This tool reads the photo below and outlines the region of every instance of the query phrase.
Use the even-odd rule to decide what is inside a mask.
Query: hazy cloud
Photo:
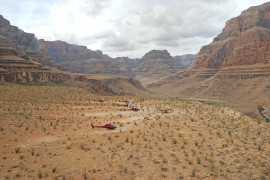
[[[86,15],[93,16],[99,15],[103,13],[103,9],[104,10],[109,7],[110,7],[112,1],[110,0],[80,0],[82,1],[78,3],[82,12],[86,13]]]
[[[139,0],[134,1],[126,0],[46,0],[42,1],[30,0],[19,1],[15,0],[0,0],[0,11],[3,16],[12,22],[10,24],[18,26],[25,31],[35,33],[38,38],[42,38],[48,40],[61,40],[76,44],[85,45],[94,50],[99,49],[111,56],[119,56],[140,57],[152,49],[166,49],[173,55],[178,55],[190,53],[197,53],[203,45],[210,43],[214,37],[218,35],[224,27],[226,21],[238,15],[244,10],[251,6],[258,5],[268,1],[264,0],[222,0],[224,1],[210,0]]]

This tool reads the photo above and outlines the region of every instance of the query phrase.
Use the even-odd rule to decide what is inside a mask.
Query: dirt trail
[[[97,113],[85,114],[85,116],[102,116],[106,117],[107,116],[118,115],[120,114],[124,116],[130,116],[123,119],[114,119],[113,122],[109,122],[111,123],[115,122],[128,123],[127,125],[120,127],[119,127],[114,130],[103,129],[97,128],[99,129],[93,129],[89,126],[88,128],[73,132],[69,132],[69,135],[73,137],[80,137],[91,134],[105,134],[116,133],[127,131],[134,126],[135,126],[134,122],[136,121],[138,123],[144,119],[146,117],[147,113],[134,112],[130,111],[132,112],[113,112]],[[49,135],[45,137],[40,137],[32,139],[29,139],[24,143],[19,146],[26,148],[27,148],[35,146],[41,146],[41,144],[46,143],[50,143],[61,140],[66,139],[66,136],[67,132],[63,132],[65,133],[58,134],[57,136],[53,136]]]
[[[113,111],[115,112],[107,112],[93,113],[86,113],[83,115],[88,116],[106,116],[119,115],[123,115],[132,114],[133,112],[132,111],[126,112],[117,112]]]
[[[146,118],[144,117],[154,118],[157,116],[164,115],[164,113],[161,113],[156,110],[152,111],[154,112],[144,111],[135,112],[131,111],[112,111],[106,112],[86,113],[82,113],[87,117],[102,117],[107,118],[113,116],[120,116],[112,120],[107,122],[108,123],[125,123],[125,125],[121,125],[121,127],[118,126],[117,128],[113,130],[96,128],[92,129],[91,126],[86,127],[77,131],[66,132],[60,133],[59,132],[57,136],[48,135],[45,137],[40,137],[29,139],[25,142],[20,145],[21,147],[28,148],[37,146],[41,146],[44,143],[51,143],[65,139],[67,134],[72,137],[80,138],[80,137],[89,135],[90,134],[107,134],[123,132],[130,130],[134,126],[136,126],[136,124],[140,123]],[[175,111],[167,114],[171,115],[177,115],[180,113]]]
[[[59,140],[64,138],[60,136],[59,136],[48,136],[44,137],[41,137],[29,139],[25,142],[22,144],[18,146],[20,147],[27,148],[41,146],[41,144],[46,143],[51,143],[56,141],[60,141]]]

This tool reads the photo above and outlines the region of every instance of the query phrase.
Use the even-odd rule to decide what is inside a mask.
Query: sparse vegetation
[[[38,170],[37,174],[38,172],[38,177],[41,178],[42,178],[42,172],[43,171],[39,170]]]
[[[133,97],[127,97],[145,111],[133,112],[121,111],[118,106],[112,105],[121,97],[102,97],[106,103],[97,103],[91,100],[101,98],[78,88],[68,87],[4,85],[0,85],[0,130],[1,134],[0,141],[1,163],[0,179],[19,177],[23,179],[36,179],[40,178],[53,179],[131,179],[136,177],[158,179],[185,179],[194,178],[201,179],[205,177],[214,178],[233,178],[237,176],[241,179],[269,177],[270,158],[269,154],[270,124],[263,121],[259,122],[228,108],[223,107],[206,105],[199,102],[169,99]],[[118,126],[116,130],[109,130],[96,128],[92,129],[91,123],[98,125],[112,123]],[[170,113],[155,113],[157,104],[164,109],[173,109]],[[107,176],[107,170],[113,173]]]
[[[20,147],[16,147],[15,150],[16,153],[19,153],[20,151]]]

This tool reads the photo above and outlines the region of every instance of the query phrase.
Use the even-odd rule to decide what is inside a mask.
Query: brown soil
[[[80,88],[60,86],[23,86],[7,84],[1,84],[0,89],[0,179],[37,179],[41,178],[50,179],[180,179],[265,179],[270,178],[270,130],[270,124],[250,118],[229,108],[208,105],[193,101],[183,101],[172,99],[165,99],[141,97],[122,97],[118,96],[104,97],[95,96]],[[117,106],[120,100],[129,100],[141,110],[137,112],[129,111],[123,111],[124,107]],[[91,129],[91,123],[98,125],[103,125],[107,123],[114,123],[118,129],[110,130],[97,128]],[[161,109],[170,109],[170,113],[161,113]],[[94,101],[100,98],[104,99],[104,103]]]

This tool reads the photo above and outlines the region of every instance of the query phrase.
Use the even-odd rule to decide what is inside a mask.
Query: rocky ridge
[[[156,76],[164,77],[172,74],[182,69],[184,69],[191,65],[191,64],[195,59],[196,55],[190,55],[189,58],[185,58],[188,56],[180,56],[172,57],[167,50],[152,50],[144,55],[139,62],[138,66],[133,69],[133,70],[136,74],[147,76],[153,76],[158,75]],[[188,59],[189,63],[184,58]]]
[[[145,74],[149,76],[159,74],[163,77],[171,74],[181,69],[186,68],[191,65],[192,61],[189,62],[180,60],[182,56],[171,57],[167,50],[162,51],[156,50],[149,51],[142,59],[117,58],[113,59],[99,50],[94,51],[89,49],[85,46],[70,44],[63,41],[46,41],[42,39],[38,40],[33,33],[27,33],[15,26],[10,25],[9,21],[0,16],[0,42],[7,45],[23,51],[25,52],[36,61],[48,66],[55,67],[61,70],[65,69],[66,70],[74,73],[103,74],[134,77],[136,73]]]
[[[188,70],[179,71],[165,79],[147,86],[154,92],[161,94],[189,98],[202,98],[223,100],[232,102],[238,106],[240,104],[248,109],[248,114],[258,114],[257,109],[257,105],[263,105],[269,108],[270,96],[270,91],[268,83],[270,79],[270,55],[269,51],[270,43],[270,3],[266,3],[260,6],[252,7],[242,12],[241,15],[226,22],[226,25],[222,33],[217,36],[209,45],[202,47],[193,65]]]
[[[130,69],[124,64],[118,65],[111,62],[113,60],[108,56],[103,54],[102,51],[94,51],[90,50],[85,46],[74,45],[61,41],[55,41],[51,42],[43,40],[37,40],[34,34],[27,33],[19,29],[18,27],[10,25],[9,21],[0,16],[0,82],[10,82],[26,84],[59,84],[71,86],[77,86],[86,89],[92,93],[103,95],[137,95],[148,94],[139,81],[129,78],[118,76],[90,75],[84,74],[77,74],[78,72],[102,74],[112,74],[134,76]],[[64,70],[68,70],[72,72],[62,71]]]
[[[112,76],[100,75],[74,75],[72,84],[77,86],[78,87],[85,89],[94,94],[97,94],[107,96],[118,95],[116,96],[128,95],[132,96],[137,95],[142,95],[151,96],[151,94],[141,85],[140,81],[127,77]]]
[[[222,33],[215,38],[212,43],[206,46],[202,47],[198,55],[196,60],[192,66],[192,69],[215,68],[221,69],[220,68],[233,66],[258,64],[259,63],[266,64],[270,63],[269,59],[270,55],[269,53],[270,43],[270,3],[266,3],[256,7],[252,7],[247,10],[243,11],[240,16],[234,18],[226,22],[226,25]]]
[[[102,74],[121,75],[133,77],[135,75],[124,65],[119,66],[114,64],[110,61],[112,59],[107,55],[102,53],[102,51],[93,51],[84,46],[69,44],[65,42],[61,41],[46,41],[42,39],[38,40],[33,33],[27,33],[15,26],[10,25],[10,22],[0,15],[0,42],[14,48],[28,53],[29,56],[31,56],[39,62],[49,66],[56,67],[59,69],[64,69],[71,72],[78,73],[95,73]]]
[[[65,42],[61,41],[54,41],[52,42],[43,40],[39,40],[40,48],[42,53],[47,55],[63,66],[64,66],[65,70],[75,73],[99,74],[120,75],[132,77],[135,75],[128,68],[123,65],[119,65],[111,63],[111,58],[108,56],[103,54],[102,51],[96,50],[98,51],[93,51],[84,46],[69,44]]]
[[[269,70],[270,62],[270,14],[270,3],[266,3],[256,7],[252,7],[242,12],[241,15],[226,22],[226,25],[222,33],[217,36],[209,45],[202,47],[190,69],[189,69],[184,72],[180,71],[175,74],[179,79],[183,79],[185,77],[194,77],[206,79],[216,75],[220,77],[239,78],[254,78],[260,76],[266,77],[270,76]]]
[[[14,82],[27,83],[32,82],[39,83],[48,82],[48,81],[57,83],[67,81],[70,77],[69,75],[63,72],[56,69],[50,67],[46,67],[43,65],[33,60],[27,55],[23,52],[7,46],[3,44],[0,44],[0,81],[3,82]]]
[[[178,56],[174,56],[173,59],[174,59],[184,67],[183,69],[187,69],[192,65],[196,58],[197,54],[185,54],[187,55]]]
[[[82,87],[80,88],[86,89],[93,94],[106,95],[150,95],[142,86],[139,81],[131,78],[118,76],[91,75],[83,74],[76,74],[68,72],[62,71],[58,69],[52,67],[46,66],[36,61],[29,56],[25,52],[17,50],[13,48],[0,43],[0,83],[8,82],[26,84],[34,85],[38,84],[51,85],[64,85]]]

